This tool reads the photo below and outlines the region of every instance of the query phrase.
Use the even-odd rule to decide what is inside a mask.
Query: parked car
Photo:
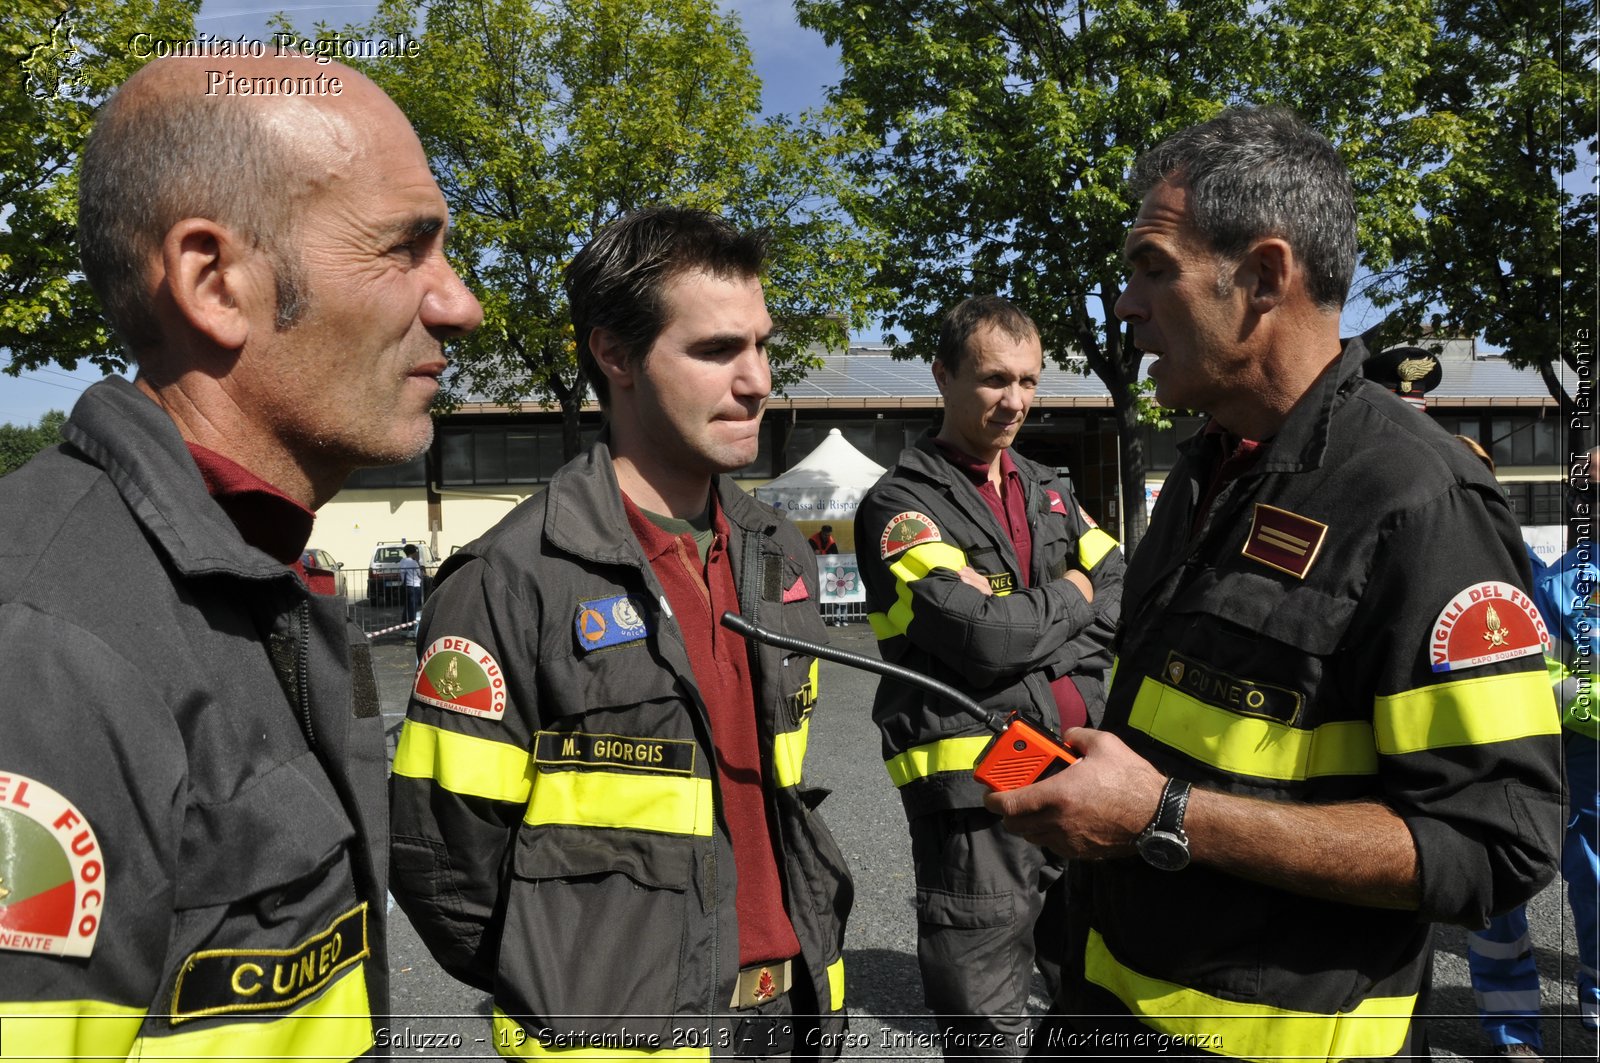
[[[345,599],[348,593],[346,576],[343,571],[343,563],[336,561],[328,551],[314,548],[307,548],[301,556],[301,564],[306,573],[308,586],[315,593],[338,596]]]
[[[405,558],[404,549],[408,542],[419,550],[418,562],[422,566],[424,594],[430,592],[439,561],[426,542],[415,540],[402,540],[397,542],[380,542],[375,548],[369,569],[367,596],[369,603],[391,605],[401,601],[401,581],[400,562]]]

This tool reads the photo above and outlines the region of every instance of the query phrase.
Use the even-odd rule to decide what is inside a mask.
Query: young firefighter
[[[393,892],[436,957],[455,976],[495,994],[494,1044],[510,1057],[574,1047],[606,1048],[625,1060],[673,1049],[673,1057],[835,1055],[843,1022],[843,929],[853,893],[841,854],[815,810],[822,793],[805,785],[802,765],[818,692],[815,659],[751,644],[718,624],[725,609],[806,640],[823,641],[814,556],[796,528],[737,488],[726,474],[753,461],[771,380],[765,346],[772,327],[759,281],[764,242],[705,212],[664,208],[640,211],[612,223],[571,262],[566,281],[582,365],[608,416],[603,436],[488,534],[449,560],[423,613],[420,667],[392,778]]]

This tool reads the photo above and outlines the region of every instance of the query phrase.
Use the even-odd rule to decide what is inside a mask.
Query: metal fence
[[[347,615],[370,636],[390,635],[402,639],[410,628],[405,619],[405,600],[397,572],[342,566],[335,571],[312,569],[308,573],[311,590],[337,596],[345,602]],[[431,580],[425,583],[425,593],[431,589]]]

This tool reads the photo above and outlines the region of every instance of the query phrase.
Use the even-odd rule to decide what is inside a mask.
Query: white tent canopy
[[[791,520],[824,522],[852,516],[865,493],[886,470],[846,441],[838,428],[834,428],[813,451],[780,476],[753,490],[754,496],[784,512]]]

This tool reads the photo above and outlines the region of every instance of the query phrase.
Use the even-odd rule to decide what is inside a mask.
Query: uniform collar
[[[643,559],[624,510],[609,445],[609,431],[604,429],[591,447],[556,473],[547,489],[549,500],[545,520],[546,539],[568,553],[602,563],[638,565]],[[719,475],[712,481],[721,514],[730,527],[736,526],[746,533],[773,533],[779,519],[773,510],[749,497],[729,476]]]
[[[295,564],[307,546],[315,518],[314,513],[244,467],[222,455],[192,442],[186,445],[201,474],[209,494],[225,512],[247,542],[284,564]]]
[[[151,399],[125,379],[112,375],[86,389],[62,430],[63,438],[105,472],[132,514],[184,575],[227,574],[255,578],[293,578],[282,563],[246,542],[226,512],[210,496],[200,471],[172,419]]]

